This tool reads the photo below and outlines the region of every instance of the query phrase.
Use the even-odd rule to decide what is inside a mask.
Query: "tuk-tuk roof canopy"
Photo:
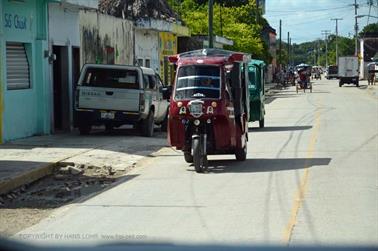
[[[255,59],[252,59],[248,64],[248,66],[258,65],[260,67],[264,67],[266,65],[264,61]]]
[[[226,50],[209,48],[210,49],[204,49],[191,51],[171,56],[169,56],[169,60],[171,63],[180,64],[200,63],[217,64],[222,64],[238,62],[248,62],[250,59],[250,55],[243,53],[239,52],[235,52]]]

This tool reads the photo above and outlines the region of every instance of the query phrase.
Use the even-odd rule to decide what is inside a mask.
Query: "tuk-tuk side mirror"
[[[168,100],[169,102],[172,92],[172,85],[168,85],[170,86],[166,86],[162,87],[163,99]]]

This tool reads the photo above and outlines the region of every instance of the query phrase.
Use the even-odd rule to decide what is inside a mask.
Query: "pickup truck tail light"
[[[139,96],[139,103],[140,101],[139,105],[139,109],[140,111],[144,111],[145,109],[145,100],[144,93],[140,93]]]

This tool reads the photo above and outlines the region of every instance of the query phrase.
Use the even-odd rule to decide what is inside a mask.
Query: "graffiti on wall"
[[[85,63],[108,64],[115,64],[115,57],[114,53],[115,49],[111,46],[111,42],[110,38],[107,34],[102,38],[99,34],[98,29],[94,28],[85,28],[85,26],[82,30],[82,37],[85,41],[82,45],[82,52],[85,58],[83,59]]]
[[[133,39],[133,25],[131,21],[116,18],[98,13],[86,12],[81,12],[80,15],[81,50],[81,64],[89,63],[114,64],[133,64],[134,57],[133,48],[134,50]]]

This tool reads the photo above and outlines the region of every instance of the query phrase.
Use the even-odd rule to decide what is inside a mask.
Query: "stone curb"
[[[45,165],[25,172],[15,177],[6,180],[0,181],[0,195],[5,194],[21,186],[31,183],[48,175],[52,174],[53,170],[57,163],[49,163]]]

